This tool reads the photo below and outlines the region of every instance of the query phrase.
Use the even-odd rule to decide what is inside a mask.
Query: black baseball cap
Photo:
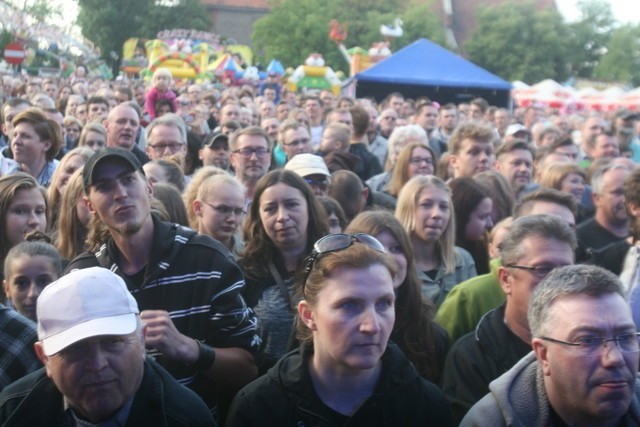
[[[202,144],[202,147],[211,147],[217,144],[222,144],[226,145],[226,148],[229,149],[229,139],[228,135],[221,133],[214,133],[216,134],[211,134],[205,138]]]
[[[122,160],[131,167],[133,171],[141,170],[143,174],[142,165],[135,155],[129,150],[121,148],[108,147],[96,151],[88,160],[83,169],[83,181],[85,192],[93,183],[93,176],[94,172],[99,165],[110,159],[115,159]]]

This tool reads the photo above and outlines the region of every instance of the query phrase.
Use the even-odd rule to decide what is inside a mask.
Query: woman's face
[[[79,155],[73,155],[66,161],[60,172],[58,181],[56,185],[57,190],[62,194],[64,189],[68,183],[69,179],[73,173],[85,164],[85,161],[83,157]]]
[[[14,137],[11,143],[11,149],[13,153],[15,161],[29,165],[39,161],[45,161],[47,152],[51,146],[51,141],[47,140],[42,140],[30,123],[22,122],[14,126]]]
[[[407,273],[407,259],[398,241],[392,233],[386,230],[374,236],[379,240],[397,264],[397,272],[393,279],[393,284],[394,288],[398,288],[405,280]]]
[[[431,154],[427,149],[421,147],[417,147],[412,150],[408,165],[408,172],[409,179],[417,175],[433,175],[434,171],[434,160]]]
[[[416,237],[425,242],[436,242],[440,237],[446,228],[450,220],[451,214],[451,209],[450,196],[446,190],[434,187],[426,187],[421,192],[415,208],[415,227],[413,232]]]
[[[314,356],[313,365],[323,370],[328,370],[338,373],[351,373],[374,369],[379,363],[384,352],[395,321],[393,282],[389,270],[380,264],[375,264],[365,268],[340,267],[333,271],[325,280],[324,286],[318,294],[313,308],[304,300],[298,308],[301,319],[313,332]]]
[[[304,248],[307,242],[308,208],[306,200],[301,191],[284,183],[278,183],[264,190],[260,198],[259,214],[264,228],[267,235],[281,251]]]
[[[199,224],[198,232],[207,234],[224,243],[228,242],[242,223],[245,214],[236,212],[244,212],[244,195],[242,190],[236,186],[224,182],[201,199],[194,202],[194,210],[198,216]]]
[[[106,137],[102,134],[98,132],[92,131],[88,131],[86,135],[84,140],[83,145],[94,150],[97,150],[106,146]]]
[[[34,256],[26,255],[22,255],[15,258],[13,258],[9,267],[10,272],[8,277],[4,281],[4,289],[8,300],[10,300],[17,311],[26,317],[37,322],[36,311],[36,302],[39,295],[45,286],[58,279],[58,275],[51,258],[41,255]]]
[[[470,241],[482,241],[488,230],[489,230],[493,227],[492,212],[492,200],[487,197],[482,200],[476,207],[471,214],[465,227],[465,240]]]
[[[584,178],[580,175],[576,173],[568,173],[561,182],[560,191],[567,193],[572,195],[577,203],[581,203],[582,199],[585,189]]]
[[[12,247],[24,240],[25,235],[36,230],[44,232],[47,226],[46,209],[45,201],[41,191],[37,188],[26,189],[18,190],[8,207],[6,214],[5,235]]]
[[[69,96],[72,92],[71,88],[67,86],[65,86],[61,88],[58,98],[62,100],[63,99],[68,99]]]

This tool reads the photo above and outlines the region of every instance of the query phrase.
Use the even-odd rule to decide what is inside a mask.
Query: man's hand
[[[166,359],[181,361],[188,364],[192,364],[196,362],[199,356],[199,349],[195,340],[180,333],[176,328],[167,311],[161,310],[145,310],[140,313],[140,318],[146,327],[145,330],[145,345],[148,347],[154,347],[160,351]]]

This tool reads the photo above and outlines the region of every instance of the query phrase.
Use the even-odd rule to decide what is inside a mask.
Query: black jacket
[[[193,392],[175,381],[167,372],[151,359],[147,359],[144,368],[144,375],[140,386],[136,392],[129,414],[126,426],[144,426],[165,427],[176,426],[216,426],[215,422],[203,401]],[[30,427],[34,426],[45,427],[57,427],[71,425],[70,416],[64,412],[63,396],[58,390],[52,380],[48,378],[44,368],[26,376],[7,387],[0,394],[0,426],[5,427]]]
[[[171,313],[172,321],[180,333],[215,347],[239,347],[251,352],[256,350],[260,341],[257,334],[255,317],[244,301],[240,293],[244,285],[243,275],[227,248],[210,237],[181,226],[161,221],[153,214],[154,229],[152,254],[143,276],[128,276],[118,267],[119,251],[113,239],[109,238],[96,253],[84,253],[75,258],[67,267],[67,271],[97,266],[109,269],[123,279],[137,302],[140,310],[165,310]],[[154,348],[148,352],[182,384],[187,386],[199,394],[212,409],[216,405],[218,385],[210,378],[199,372],[193,367],[180,362],[166,359]]]
[[[523,357],[531,351],[531,346],[523,341],[510,330],[504,322],[505,303],[495,309],[490,311],[479,321],[475,331],[463,336],[454,344],[449,353],[446,360],[442,378],[442,389],[450,400],[454,422],[459,423],[472,406],[489,392],[489,383],[510,369]]]
[[[227,427],[272,426],[285,427],[336,426],[451,426],[450,412],[445,396],[435,385],[421,378],[416,370],[395,344],[390,342],[382,358],[382,370],[380,379],[374,392],[351,417],[341,415],[324,404],[315,392],[307,365],[312,350],[308,345],[287,354],[265,375],[259,378],[241,390],[234,400],[226,422]]]

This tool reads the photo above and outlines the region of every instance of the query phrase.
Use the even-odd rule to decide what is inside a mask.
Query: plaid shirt
[[[11,383],[29,373],[39,369],[42,365],[35,353],[34,344],[37,340],[36,327],[34,323],[17,312],[0,303],[0,390]]]

